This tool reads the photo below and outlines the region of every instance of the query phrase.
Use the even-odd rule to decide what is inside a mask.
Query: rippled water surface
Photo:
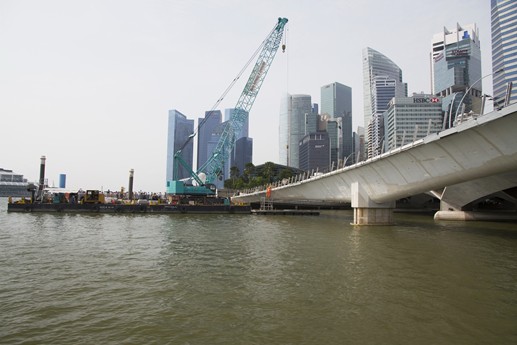
[[[6,212],[6,198],[0,198],[0,344],[405,344],[517,344],[517,223],[490,223],[434,222],[431,216],[396,215],[397,225],[385,227],[353,227],[351,211],[328,212],[318,217],[225,215],[109,215],[19,214]]]

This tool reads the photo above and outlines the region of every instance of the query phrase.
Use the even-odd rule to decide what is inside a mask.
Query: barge
[[[97,213],[136,214],[251,214],[251,207],[246,205],[192,205],[188,204],[184,205],[162,204],[86,204],[54,203],[8,203],[7,212],[38,213],[55,213],[59,212],[64,213]]]
[[[51,191],[45,188],[42,199],[22,198],[15,201],[10,197],[8,203],[7,212],[38,213],[53,213],[57,212],[66,213],[128,213],[181,214],[185,213],[190,214],[251,214],[251,205],[231,204],[230,199],[226,198],[213,196],[209,197],[189,196],[169,196],[167,200],[159,198],[155,200],[144,199],[132,200],[126,200],[114,198],[108,198],[101,192],[97,190],[87,190],[86,192],[70,193],[66,193]]]

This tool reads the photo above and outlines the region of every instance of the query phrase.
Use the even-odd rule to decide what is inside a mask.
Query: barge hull
[[[149,213],[160,214],[251,214],[251,206],[231,205],[171,205],[167,204],[147,205],[102,204],[42,204],[36,203],[30,204],[25,204],[9,203],[7,212],[36,213],[51,213],[55,212],[70,213],[122,213],[145,214]]]

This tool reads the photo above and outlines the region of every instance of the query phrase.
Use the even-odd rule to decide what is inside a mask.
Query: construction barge
[[[47,213],[101,213],[132,214],[251,214],[251,207],[246,205],[200,205],[147,204],[81,204],[59,203],[32,203],[9,203],[7,210],[9,212],[38,213],[36,212]]]
[[[123,200],[112,198],[106,198],[104,194],[97,190],[88,190],[83,193],[73,193],[51,192],[46,190],[40,200],[35,200],[32,198],[22,198],[15,201],[10,197],[7,209],[8,212],[38,213],[52,213],[56,212],[67,213],[122,213],[143,214],[147,213],[160,214],[251,214],[251,206],[231,204],[229,198],[218,197],[214,196],[195,197],[177,196],[169,196],[167,200],[160,199],[154,200],[143,199],[135,200]]]

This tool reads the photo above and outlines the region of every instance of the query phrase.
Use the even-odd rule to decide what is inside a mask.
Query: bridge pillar
[[[354,220],[353,225],[389,225],[393,224],[393,210],[395,207],[395,201],[381,204],[375,202],[371,200],[368,194],[357,181],[351,184],[351,205],[354,210]]]

